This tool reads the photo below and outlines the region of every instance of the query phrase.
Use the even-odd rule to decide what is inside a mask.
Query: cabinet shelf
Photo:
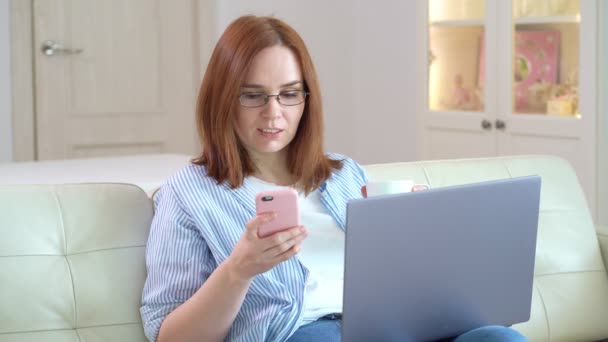
[[[580,23],[580,15],[564,15],[562,16],[546,16],[530,17],[526,17],[516,18],[514,21],[516,25],[527,25],[548,24],[571,23]]]
[[[431,26],[440,27],[455,27],[482,26],[486,25],[484,19],[467,19],[465,20],[443,20],[435,21],[431,22]]]

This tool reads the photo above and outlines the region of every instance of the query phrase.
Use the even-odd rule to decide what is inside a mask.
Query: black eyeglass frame
[[[242,107],[247,108],[256,108],[264,106],[268,104],[270,100],[270,97],[276,97],[278,103],[283,106],[296,106],[305,103],[310,93],[304,90],[289,90],[280,93],[272,95],[266,94],[262,92],[244,92],[239,95],[239,103]],[[280,98],[281,94],[286,93],[291,93],[293,92],[299,92],[303,93],[304,97],[302,101],[296,104],[286,104],[282,103]],[[256,106],[245,106],[242,101],[243,96],[250,94],[259,94],[264,96],[264,103],[260,105]]]

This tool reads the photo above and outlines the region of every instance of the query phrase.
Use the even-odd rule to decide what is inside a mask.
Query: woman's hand
[[[274,213],[265,213],[254,217],[247,223],[245,231],[235,246],[227,261],[233,274],[244,280],[249,280],[259,274],[266,272],[278,264],[290,258],[299,252],[302,242],[307,236],[307,229],[303,226],[296,226],[283,231],[278,232],[263,238],[258,237],[258,232],[260,225],[274,220],[276,216]]]

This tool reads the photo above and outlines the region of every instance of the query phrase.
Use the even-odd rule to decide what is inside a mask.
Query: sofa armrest
[[[596,230],[600,246],[604,261],[605,266],[608,270],[608,225],[604,225],[596,224]]]

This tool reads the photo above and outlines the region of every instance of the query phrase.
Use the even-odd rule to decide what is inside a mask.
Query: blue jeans
[[[341,320],[318,320],[302,326],[286,341],[291,342],[308,342],[312,341],[325,342],[341,342]],[[488,342],[524,342],[528,340],[525,337],[513,329],[501,326],[487,326],[478,328],[465,333],[451,340],[453,342],[477,342],[481,341]]]

